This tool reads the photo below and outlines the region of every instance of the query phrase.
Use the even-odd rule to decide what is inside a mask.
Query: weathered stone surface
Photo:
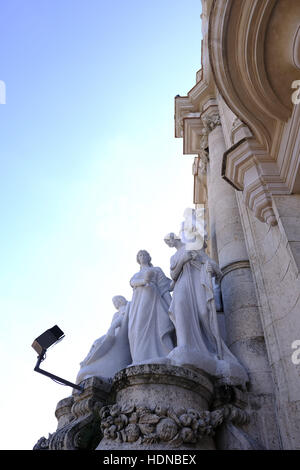
[[[74,419],[74,417],[72,414],[72,407],[74,403],[74,397],[70,396],[59,401],[56,408],[55,413],[55,415],[58,421],[57,429],[59,429],[70,422],[70,421]]]
[[[211,449],[215,448],[213,438],[214,428],[223,421],[223,411],[210,412],[209,408],[213,399],[213,384],[206,374],[200,371],[194,371],[180,367],[157,364],[148,364],[126,368],[115,376],[112,388],[115,404],[101,409],[101,426],[104,437],[98,445],[97,450],[112,449]]]
[[[101,437],[100,420],[99,411],[107,401],[111,386],[111,384],[96,377],[91,377],[80,384],[84,387],[82,393],[74,389],[73,396],[60,401],[57,406],[56,413],[58,420],[58,426],[56,432],[49,434],[48,438],[42,437],[36,444],[33,449],[38,450],[90,450],[95,449]]]
[[[293,351],[291,347],[293,341],[300,338],[299,316],[300,302],[300,292],[299,269],[292,250],[292,244],[297,242],[289,241],[287,234],[291,235],[287,223],[291,224],[293,214],[297,219],[299,212],[299,195],[274,197],[274,208],[278,221],[278,226],[269,229],[263,224],[255,220],[253,216],[245,207],[240,198],[238,198],[256,289],[258,296],[264,335],[266,342],[270,366],[272,371],[278,413],[278,421],[283,447],[287,449],[294,449],[300,447],[298,427],[299,420],[296,402],[299,402],[300,379],[299,374],[299,365],[293,363],[291,358]]]

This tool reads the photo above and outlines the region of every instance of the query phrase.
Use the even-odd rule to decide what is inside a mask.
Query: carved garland
[[[122,407],[117,404],[103,407],[100,412],[101,424],[101,428],[104,438],[115,440],[120,443],[124,442],[142,444],[151,444],[161,442],[165,442],[177,448],[184,443],[193,444],[205,436],[213,436],[215,428],[223,422],[224,416],[224,409],[219,409],[211,412],[207,411],[197,411],[193,409],[189,409],[181,408],[177,410],[157,406],[152,408],[134,405],[125,403]]]

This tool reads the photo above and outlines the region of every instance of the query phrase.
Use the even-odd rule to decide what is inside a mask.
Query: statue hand
[[[145,283],[145,287],[155,287],[155,283],[150,280],[149,281]]]
[[[193,252],[189,250],[189,251],[187,250],[184,254],[184,261],[187,262],[193,259]]]
[[[212,264],[208,262],[207,264],[207,268],[206,269],[208,273],[213,274],[214,270]]]
[[[146,272],[145,275],[145,282],[148,283],[154,278],[154,272],[151,270],[150,270]]]
[[[191,253],[192,259],[196,259],[199,255],[199,254],[196,250],[192,250]]]

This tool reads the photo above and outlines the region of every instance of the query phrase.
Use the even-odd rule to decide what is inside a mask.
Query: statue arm
[[[173,267],[171,266],[170,271],[171,277],[174,282],[176,282],[182,270],[185,263],[190,261],[192,258],[192,252],[188,251],[185,251],[183,255]]]
[[[132,279],[130,282],[131,287],[133,288],[143,286],[147,285],[145,281],[140,279],[136,280],[137,279]]]
[[[113,318],[111,325],[108,331],[107,330],[107,335],[110,336],[115,336],[115,329],[121,326],[122,322],[122,317],[117,311]]]
[[[211,272],[211,275],[216,277],[216,280],[220,280],[220,279],[222,276],[222,272],[219,267],[217,263],[213,260],[211,258],[207,257],[208,269],[209,272]]]

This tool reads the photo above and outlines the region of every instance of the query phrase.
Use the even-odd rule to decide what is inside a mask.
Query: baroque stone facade
[[[94,376],[82,381],[83,390],[59,402],[56,412],[58,427],[55,433],[39,440],[34,449],[169,449],[300,449],[300,149],[300,98],[294,90],[300,83],[300,3],[293,0],[202,0],[202,66],[196,75],[196,83],[186,95],[175,97],[175,137],[183,139],[183,153],[194,157],[192,164],[193,189],[195,209],[205,208],[207,254],[220,271],[221,307],[215,310],[223,342],[245,370],[249,379],[246,386],[217,380],[217,374],[191,364],[189,351],[186,362],[172,362],[172,353],[166,359],[140,364],[130,364],[115,374],[111,382]],[[141,279],[147,271],[158,273],[147,260],[138,274],[139,278],[133,286],[149,286],[149,279]],[[165,295],[161,310],[172,311],[172,306],[166,307],[170,289],[163,287],[155,293],[158,299]],[[151,282],[161,288],[153,273]],[[138,317],[141,308],[138,302],[136,309]]]
[[[300,3],[292,0],[202,0],[202,66],[196,77],[196,83],[186,96],[176,96],[175,101],[175,136],[183,139],[184,153],[201,158],[200,141],[203,129],[208,133],[208,161],[205,175],[194,171],[194,204],[206,207],[208,226],[208,251],[223,271],[221,283],[227,344],[247,369],[251,377],[249,391],[252,410],[256,416],[249,425],[252,435],[257,435],[266,448],[300,449],[300,340],[300,186],[300,131],[299,80]]]

